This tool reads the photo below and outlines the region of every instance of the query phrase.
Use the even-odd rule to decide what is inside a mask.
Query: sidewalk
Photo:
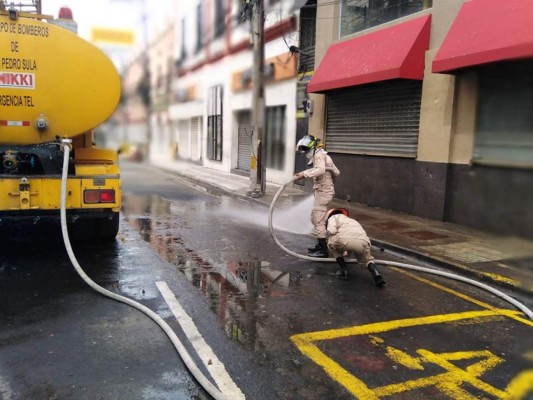
[[[375,247],[394,252],[422,261],[427,261],[480,281],[526,295],[533,296],[533,241],[512,237],[495,235],[455,224],[430,220],[388,210],[370,207],[361,204],[334,199],[332,206],[347,208],[353,218],[357,219],[366,230]],[[196,184],[269,207],[280,186],[267,182],[265,194],[259,198],[253,198],[247,195],[250,182],[249,177],[214,170],[183,161],[151,161],[152,166],[177,174]],[[277,204],[306,198],[311,194],[296,186],[285,188]]]

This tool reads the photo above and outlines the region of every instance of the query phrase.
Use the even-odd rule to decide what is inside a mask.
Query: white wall
[[[205,167],[227,172],[236,167],[237,159],[237,148],[238,126],[235,116],[237,111],[252,108],[252,90],[235,93],[231,92],[232,76],[235,72],[242,71],[253,66],[253,55],[251,49],[228,55],[213,64],[208,64],[177,79],[173,84],[174,90],[183,89],[193,86],[197,88],[197,100],[186,103],[174,104],[169,107],[169,115],[172,120],[189,119],[196,116],[202,116],[202,129],[201,146],[202,160]],[[296,126],[296,78],[265,84],[266,107],[286,105],[286,140],[285,169],[281,171],[267,170],[267,181],[283,184],[293,175],[295,153],[294,149]],[[214,161],[207,158],[207,111],[209,89],[216,85],[222,85],[224,89],[223,106],[223,140],[222,161]],[[288,52],[288,45],[296,44],[293,38],[297,38],[297,31],[285,33],[284,36],[266,44],[265,49],[265,58],[270,58]],[[250,38],[250,25],[247,21],[232,32],[231,43],[236,44]],[[182,16],[186,16],[188,20],[195,21],[196,16],[195,12],[197,1],[185,2],[178,12],[180,16],[178,20],[181,24]],[[195,25],[187,22],[187,34],[188,46],[194,46],[196,38]],[[270,23],[278,23],[280,15],[287,15],[275,10],[268,16]],[[209,45],[211,54],[215,54],[219,46],[226,45],[223,39]],[[185,65],[190,66],[195,65],[205,54],[195,55],[194,62],[189,59]],[[180,49],[182,39],[178,38],[176,42],[176,52]],[[187,51],[193,52],[193,47],[187,47]],[[178,26],[176,33],[180,35],[181,30]],[[236,1],[232,7],[236,8]]]

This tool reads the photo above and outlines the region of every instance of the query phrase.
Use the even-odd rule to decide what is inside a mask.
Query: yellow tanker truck
[[[103,241],[114,240],[119,228],[119,212],[121,204],[120,174],[117,151],[95,148],[93,144],[93,129],[108,119],[117,106],[120,96],[120,78],[114,65],[104,53],[72,32],[60,26],[53,16],[40,15],[40,5],[32,13],[0,0],[0,231],[7,226],[38,223],[51,220],[59,222],[61,175],[64,154],[61,139],[72,138],[68,172],[66,208],[69,231],[76,237],[89,237]]]

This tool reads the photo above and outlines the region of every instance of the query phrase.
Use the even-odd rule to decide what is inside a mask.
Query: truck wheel
[[[95,224],[93,220],[84,219],[80,219],[75,222],[69,222],[67,226],[70,239],[74,242],[84,242],[92,240],[92,239],[96,233],[95,227],[96,228]]]
[[[101,242],[109,242],[114,241],[119,230],[119,212],[113,212],[111,219],[100,219],[96,220],[96,239]]]

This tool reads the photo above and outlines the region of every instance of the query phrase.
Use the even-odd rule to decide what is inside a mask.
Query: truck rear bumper
[[[28,177],[0,176],[0,215],[47,215],[47,211],[56,211],[58,216],[60,205],[61,177],[51,176]],[[95,176],[79,176],[75,177],[69,176],[67,183],[66,208],[80,214],[86,213],[98,213],[104,210],[119,212],[121,203],[120,177],[116,175],[97,175]],[[112,193],[113,197],[104,202],[94,201],[86,203],[84,199],[84,194],[87,190],[95,192],[104,191]]]
[[[58,223],[60,216],[60,210],[32,210],[30,211],[16,211],[10,212],[0,211],[0,225],[15,223],[37,224],[42,223]],[[88,220],[111,219],[116,212],[111,209],[93,210],[67,210],[67,221],[70,223],[74,223],[79,220]]]

